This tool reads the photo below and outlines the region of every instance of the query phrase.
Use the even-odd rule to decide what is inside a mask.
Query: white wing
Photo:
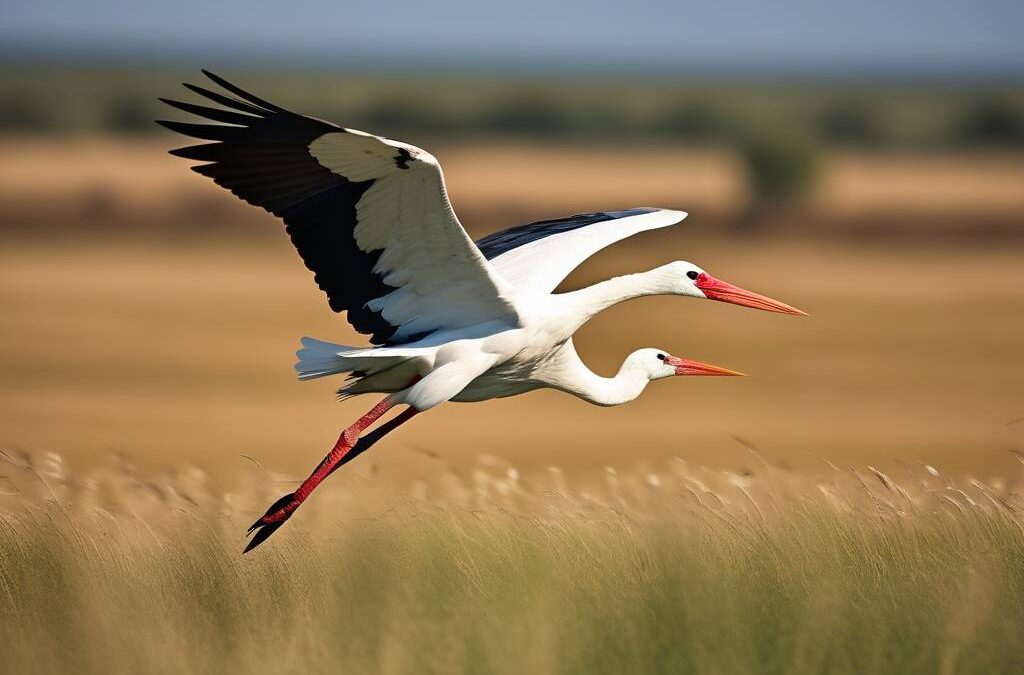
[[[664,209],[636,208],[631,210],[581,214],[562,219],[537,222],[505,230],[480,239],[476,244],[498,273],[519,292],[549,293],[577,267],[588,258],[606,246],[645,230],[657,229],[681,222],[688,215],[684,212]]]
[[[222,124],[161,123],[172,130],[216,142],[174,150],[172,154],[209,162],[192,168],[240,197],[283,218],[292,241],[335,311],[347,311],[349,322],[377,344],[402,344],[440,330],[455,330],[484,325],[513,327],[519,324],[511,289],[492,268],[459,223],[451,207],[437,159],[419,148],[293,113],[257,97],[210,73],[205,73],[237,98],[186,84],[192,90],[229,109],[166,101],[172,106]]]

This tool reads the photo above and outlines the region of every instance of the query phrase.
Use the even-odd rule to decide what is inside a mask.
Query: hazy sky
[[[563,0],[493,3],[482,0],[440,0],[332,1],[176,0],[154,3],[137,0],[0,0],[0,41],[46,54],[49,50],[77,51],[85,46],[119,52],[149,53],[154,58],[202,53],[242,54],[265,59],[359,57],[364,59],[451,60],[572,66],[583,64],[680,69],[738,68],[1002,71],[1024,72],[1024,0],[868,0],[833,2],[826,0],[741,0],[618,2]]]

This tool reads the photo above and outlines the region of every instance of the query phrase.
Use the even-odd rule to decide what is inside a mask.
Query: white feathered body
[[[575,350],[560,350],[571,338],[562,331],[552,331],[544,321],[528,322],[525,326],[507,329],[479,337],[466,338],[459,334],[436,334],[418,343],[396,347],[356,349],[309,338],[303,339],[296,366],[301,380],[342,373],[352,373],[354,380],[339,390],[339,395],[350,396],[366,393],[392,393],[406,389],[413,380],[418,380],[408,393],[406,402],[422,411],[446,400],[465,402],[512,396],[558,383],[568,355],[575,356]]]
[[[604,399],[599,391],[608,378],[600,378],[582,363],[572,343],[572,335],[589,318],[611,304],[642,294],[666,292],[679,276],[674,263],[647,272],[620,277],[571,293],[521,292],[513,299],[519,314],[519,327],[505,327],[495,322],[435,333],[420,341],[401,346],[358,349],[304,337],[296,366],[302,380],[342,373],[352,373],[357,379],[338,391],[342,397],[368,393],[395,393],[407,388],[412,380],[419,379],[407,393],[405,401],[421,411],[443,401],[472,402],[517,395],[541,388],[554,388],[582,397],[594,403],[612,405],[619,402],[617,395]]]

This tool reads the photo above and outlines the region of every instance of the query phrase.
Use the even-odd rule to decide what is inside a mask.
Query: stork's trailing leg
[[[396,403],[394,396],[389,396],[341,433],[337,442],[313,472],[299,487],[295,492],[286,495],[272,504],[268,511],[249,528],[249,534],[256,533],[243,552],[250,551],[268,538],[282,525],[310,494],[328,475],[341,466],[367,450],[382,437],[420,412],[412,406],[361,439],[362,432],[390,410]]]
[[[436,367],[423,377],[416,376],[406,388],[387,397],[341,434],[336,444],[316,469],[295,492],[279,499],[249,530],[250,534],[255,533],[246,548],[246,552],[263,542],[284,523],[309,495],[332,471],[365,451],[380,438],[418,413],[451,399],[474,379],[494,364],[494,357],[473,352],[467,355],[451,354],[452,360]],[[395,406],[401,403],[408,404],[409,408],[365,437],[360,439],[360,434]]]

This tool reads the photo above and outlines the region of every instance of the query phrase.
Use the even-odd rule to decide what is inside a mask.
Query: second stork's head
[[[623,366],[625,370],[635,369],[645,374],[650,381],[674,376],[743,376],[744,374],[733,370],[689,359],[674,356],[663,350],[652,348],[645,348],[633,352],[626,360]]]

